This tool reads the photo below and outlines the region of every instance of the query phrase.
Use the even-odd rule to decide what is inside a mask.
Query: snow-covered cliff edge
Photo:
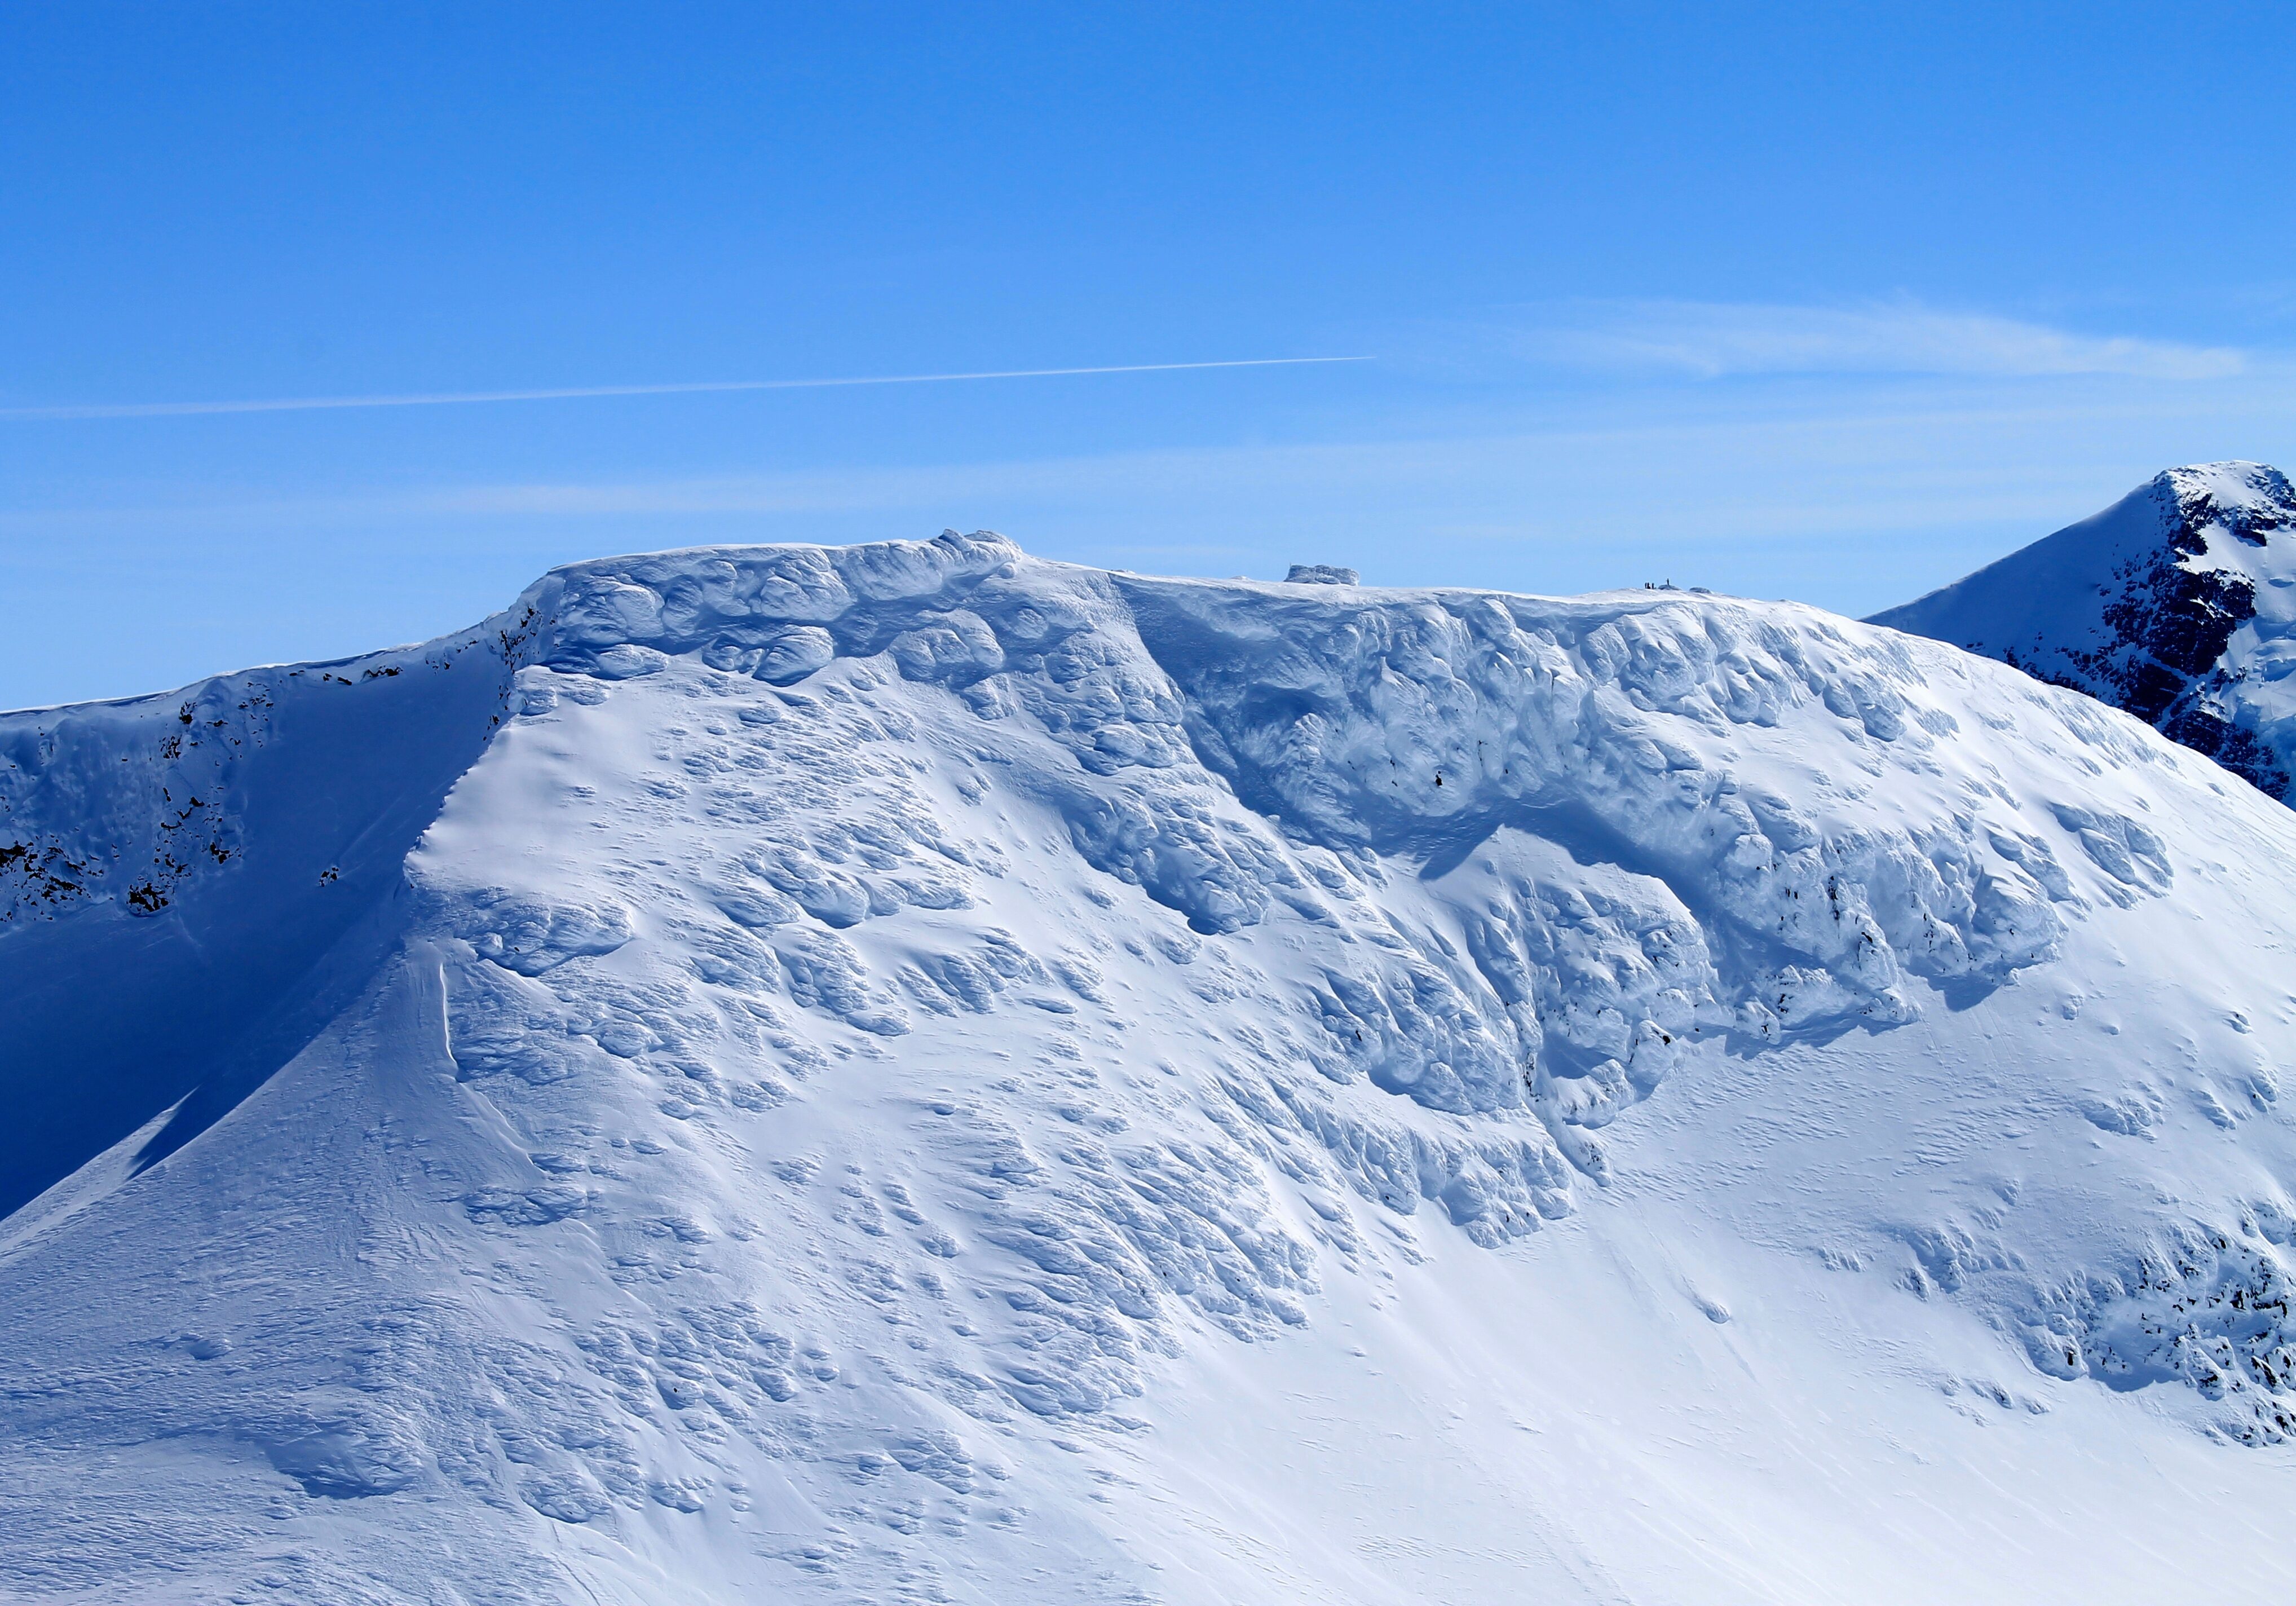
[[[2286,1294],[2296,1153],[2278,1099],[2296,1028],[2286,977],[2296,817],[2119,712],[1949,649],[1795,607],[1640,592],[1579,599],[1152,579],[1034,561],[996,536],[921,544],[697,550],[570,566],[463,636],[349,664],[249,672],[166,699],[0,717],[0,967],[18,1004],[0,1086],[23,1117],[1,1154],[0,1309],[14,1339],[0,1405],[1,1586],[93,1598],[712,1599],[1218,1600],[1990,1598],[2148,1577],[2201,1513],[2238,1525],[2285,1505],[2296,1371]],[[2234,1533],[2216,1553],[2232,1586],[2286,1581],[2281,1547]],[[1911,1534],[1882,1516],[1910,1499],[1948,1519]]]

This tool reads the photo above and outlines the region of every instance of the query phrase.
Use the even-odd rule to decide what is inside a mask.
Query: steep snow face
[[[220,677],[172,695],[0,716],[0,946],[8,992],[9,1119],[0,1123],[0,1211],[12,1210],[164,1110],[176,1111],[161,1150],[181,1141],[281,1064],[362,988],[401,933],[389,907],[405,884],[403,859],[508,709],[505,659],[523,647],[515,613],[438,643],[340,663],[289,666]]]
[[[916,544],[699,550],[570,567],[465,636],[345,666],[256,672],[146,702],[7,717],[1,841],[19,873],[0,960],[32,1029],[0,1043],[0,1089],[34,1118],[9,1162],[23,1204],[0,1223],[2,1587],[86,1599],[1344,1601],[1937,1599],[2172,1586],[2195,1523],[2234,1591],[2285,1586],[2296,1342],[2287,1303],[2296,1149],[2277,1098],[2296,1038],[2286,965],[2296,816],[2112,709],[1948,649],[1800,609],[1642,592],[1577,600],[1150,579],[1036,562],[997,537]]]
[[[2287,802],[2296,764],[2296,491],[2276,468],[2227,462],[2169,470],[2107,509],[1948,586],[1869,621],[1958,644],[2120,707]]]

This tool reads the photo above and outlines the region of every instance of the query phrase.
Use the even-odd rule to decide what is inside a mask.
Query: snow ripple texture
[[[273,739],[270,705],[425,676],[487,683],[455,708],[478,756],[370,900],[355,997],[180,1151],[142,1133],[8,1218],[7,1310],[24,1332],[86,1323],[86,1354],[28,1346],[5,1397],[15,1464],[56,1477],[97,1446],[223,1444],[306,1502],[412,1502],[449,1541],[508,1559],[469,1567],[458,1599],[542,1600],[677,1553],[679,1519],[751,1519],[720,1579],[945,1599],[964,1555],[1060,1556],[1096,1598],[1127,1598],[1119,1539],[1055,1520],[1062,1433],[1135,1434],[1160,1367],[1205,1341],[1276,1343],[1310,1325],[1332,1280],[1391,1281],[1442,1230],[1496,1255],[1632,1177],[1611,1137],[1682,1083],[1753,1073],[1785,1122],[1813,1066],[2047,978],[2084,925],[2174,905],[2195,871],[2152,799],[2243,815],[2220,772],[2116,712],[1914,638],[1790,607],[1641,593],[1578,600],[1151,579],[1033,561],[1001,537],[949,533],[927,544],[686,551],[557,570],[498,621],[431,650],[214,682],[175,700],[6,718],[0,943],[227,905],[264,852],[234,755]],[[2287,1253],[2296,1207],[2263,1175],[2187,1209],[2103,1219],[2075,1242],[2018,1209],[2015,1185],[1796,1250],[1978,1314],[2044,1377],[2123,1390],[2175,1383],[2205,1430],[2266,1445],[2296,1429]],[[2050,1092],[2087,1143],[2142,1145],[2194,1115],[2221,1132],[2276,1122],[2276,1065],[2246,1019],[2191,1036],[2184,1062]],[[404,1599],[407,1563],[381,1531],[275,1555],[239,1582],[257,1598]],[[212,1255],[166,1187],[205,1198],[206,1220],[248,1223],[229,1270],[181,1288],[160,1332],[135,1296],[151,1244]],[[149,1536],[126,1517],[115,1544],[36,1540],[12,1564],[24,1588],[102,1591]],[[229,1466],[169,1472],[226,1558],[259,1549]],[[261,869],[311,901],[339,895],[340,847]],[[623,1561],[570,1561],[537,1535],[555,1526],[611,1539]]]

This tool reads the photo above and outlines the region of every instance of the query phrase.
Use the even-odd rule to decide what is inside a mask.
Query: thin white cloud
[[[1652,300],[1580,303],[1546,310],[1531,323],[1494,332],[1497,345],[1532,360],[1608,370],[1672,371],[1710,379],[1736,374],[1864,374],[1963,375],[2013,378],[2106,375],[2169,381],[2218,380],[2243,373],[2250,364],[2241,350],[2123,336],[2097,336],[1989,315],[1942,310],[1910,301],[1823,307]]]
[[[0,408],[0,420],[19,422],[94,420],[508,403],[550,400],[610,398],[1156,373],[1373,361],[1370,356],[1311,356],[1021,370],[782,380],[706,381],[554,389],[142,403],[36,406]]]
[[[2296,420],[2296,373],[2261,358],[2226,381],[2170,387],[2124,377],[2075,376],[2011,387],[1975,376],[1881,385],[1855,379],[1753,397],[1693,388],[1546,400],[1528,410],[1398,420],[1374,436],[963,461],[814,463],[675,477],[562,478],[267,495],[253,487],[129,504],[0,507],[0,566],[21,575],[30,555],[87,543],[286,540],[475,541],[563,556],[709,540],[849,540],[989,525],[1054,554],[1129,563],[1117,550],[1160,545],[1244,549],[1331,541],[1435,578],[1483,578],[1551,590],[1609,582],[1606,550],[1724,551],[1748,575],[1773,544],[2012,526],[2030,537],[2104,504],[2168,463],[2232,457],[2286,460]],[[1927,571],[1901,586],[1874,552],[1861,547],[1878,577],[1845,584],[1845,611],[1869,611],[1952,576]],[[1483,553],[1446,574],[1437,558],[1464,539]],[[1752,584],[1770,594],[1816,585],[1790,574]],[[1535,568],[1488,555],[1494,545],[1541,554]],[[1177,566],[1228,570],[1234,562],[1208,552]]]
[[[2069,504],[2044,466],[2061,455],[2062,440],[2158,427],[2162,410],[2138,398],[2030,397],[2013,406],[1986,390],[1884,405],[1839,397],[1761,412],[1696,406],[1671,418],[1509,418],[1504,430],[1357,439],[1210,446],[939,463],[854,463],[685,477],[511,481],[336,496],[98,508],[0,509],[0,535],[111,529],[312,530],[519,522],[795,521],[884,514],[939,523],[982,519],[1056,528],[1081,516],[1096,525],[1155,524],[1177,513],[1226,523],[1365,516],[1502,529],[1601,528],[1605,540],[1720,539],[1816,529],[1910,528],[1972,512],[2043,518]],[[2232,408],[2234,397],[2194,396],[2210,414]]]

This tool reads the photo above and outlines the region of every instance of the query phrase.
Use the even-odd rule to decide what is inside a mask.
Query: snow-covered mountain
[[[2296,1053],[2296,815],[2123,713],[1953,648],[1796,607],[1644,591],[1575,599],[1136,578],[1033,561],[996,536],[918,544],[697,550],[568,567],[468,634],[364,660],[235,674],[168,696],[0,719],[0,1595],[35,1601],[1891,1602],[2259,1598],[2292,1582],[2296,1128],[2279,1097]]]
[[[1915,602],[1875,616],[1871,622],[1943,640],[2014,665],[2044,680],[2078,689],[2126,710],[2288,802],[2296,764],[2296,490],[2277,469],[2251,463],[2221,463],[2169,470],[2107,509]]]

